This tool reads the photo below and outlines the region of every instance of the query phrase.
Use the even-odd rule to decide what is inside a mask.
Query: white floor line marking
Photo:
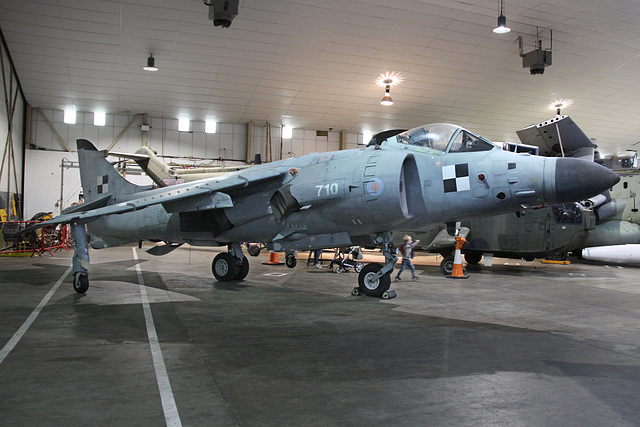
[[[53,295],[61,284],[64,281],[71,271],[71,267],[69,267],[53,286],[49,292],[45,296],[22,325],[7,343],[0,351],[0,365],[18,343],[24,335]]]
[[[143,309],[147,331],[155,372],[161,398],[166,424],[167,426],[176,427],[181,426],[181,420],[177,408],[164,361],[158,339],[148,298],[141,270],[139,263],[136,263],[136,270],[140,288]],[[132,248],[134,260],[138,261],[136,249]]]

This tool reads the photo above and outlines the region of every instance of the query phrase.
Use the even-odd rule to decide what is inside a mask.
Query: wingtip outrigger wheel
[[[290,253],[286,255],[285,259],[285,263],[288,268],[295,268],[295,267],[297,264],[297,260],[294,253]]]
[[[85,272],[78,272],[74,274],[73,281],[73,287],[76,292],[82,294],[86,293],[89,287],[89,283],[88,274]]]
[[[73,287],[76,292],[83,294],[89,289],[88,269],[89,264],[88,243],[86,231],[84,224],[71,224],[71,234],[74,242],[73,269]]]

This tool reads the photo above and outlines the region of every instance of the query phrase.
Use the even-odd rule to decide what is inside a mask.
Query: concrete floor
[[[218,250],[183,247],[164,257],[153,257],[134,246],[92,251],[91,286],[85,296],[74,293],[68,273],[70,254],[61,252],[42,258],[0,258],[0,389],[0,425],[161,425],[210,426],[355,425],[640,426],[640,268],[579,264],[563,265],[496,259],[492,267],[469,268],[469,280],[444,279],[434,255],[419,256],[416,261],[421,280],[392,283],[399,296],[391,301],[349,295],[358,280],[355,273],[336,274],[306,266],[306,252],[295,269],[264,265],[266,254],[250,259],[251,271],[243,283],[217,283],[211,275],[210,262]],[[33,321],[32,312],[63,276],[63,280]],[[146,318],[141,296],[150,302],[152,319]],[[160,345],[154,346],[153,329]]]

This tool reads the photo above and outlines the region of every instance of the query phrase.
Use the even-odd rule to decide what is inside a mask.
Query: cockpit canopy
[[[392,137],[386,138],[387,141],[410,145],[416,147],[420,147],[443,152],[467,152],[488,151],[496,147],[494,144],[483,138],[473,134],[465,129],[457,125],[441,123],[420,126],[400,133]]]

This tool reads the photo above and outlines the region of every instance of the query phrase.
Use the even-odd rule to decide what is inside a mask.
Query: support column
[[[253,162],[253,128],[252,121],[247,122],[247,129],[246,152],[246,162],[249,163]]]

